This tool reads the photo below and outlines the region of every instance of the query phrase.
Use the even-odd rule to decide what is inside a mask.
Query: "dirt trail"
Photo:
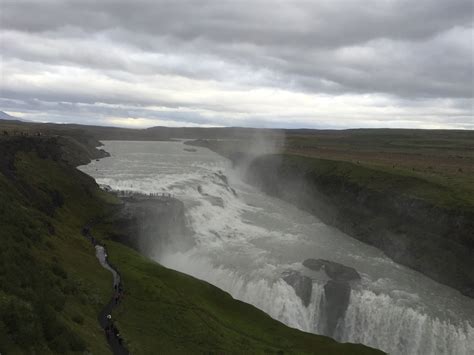
[[[90,228],[86,226],[83,228],[82,233],[94,246],[96,251],[96,256],[102,267],[103,267],[111,272],[113,276],[113,293],[112,297],[108,303],[100,312],[98,317],[99,323],[104,331],[105,335],[113,353],[119,355],[130,354],[123,343],[123,339],[118,330],[111,315],[114,308],[116,308],[120,303],[122,299],[124,291],[120,276],[117,270],[108,262],[107,253],[105,247],[99,244],[90,232]]]

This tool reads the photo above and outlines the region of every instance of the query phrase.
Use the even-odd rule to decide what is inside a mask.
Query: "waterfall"
[[[323,334],[327,331],[325,320],[325,308],[328,304],[324,289],[325,281],[310,273],[301,265],[305,258],[325,258],[356,268],[363,278],[352,286],[347,309],[338,322],[332,336],[338,341],[360,343],[381,349],[391,354],[432,354],[463,355],[474,354],[474,302],[462,296],[456,291],[435,283],[424,276],[394,263],[377,250],[325,225],[316,218],[281,201],[268,197],[252,187],[223,173],[227,163],[210,151],[200,149],[195,153],[183,153],[182,144],[174,142],[161,142],[142,144],[138,142],[106,142],[106,150],[112,153],[112,157],[91,164],[84,169],[96,177],[98,182],[119,189],[139,191],[144,193],[171,192],[185,203],[189,227],[194,231],[195,247],[180,254],[158,242],[156,247],[164,250],[157,251],[155,260],[166,266],[206,281],[228,292],[235,298],[253,305],[287,325],[308,332]],[[281,278],[283,271],[295,270],[312,279],[311,298],[307,308],[293,288]]]
[[[221,266],[215,266],[208,258],[192,256],[187,253],[178,253],[165,256],[158,261],[165,266],[177,270],[208,282],[231,294],[235,298],[253,305],[268,314],[272,317],[292,327],[306,331],[311,331],[312,326],[311,315],[317,310],[313,308],[313,312],[309,312],[295,292],[292,287],[281,279],[272,280],[261,277],[263,275],[244,275],[236,271],[230,270]]]
[[[447,354],[466,355],[474,353],[474,329],[470,323],[466,322],[455,324],[448,321],[442,321],[406,305],[397,304],[396,300],[385,294],[377,294],[368,290],[352,290],[350,302],[343,321],[338,327],[336,337],[339,341],[362,343],[381,349],[392,354]]]
[[[338,323],[334,338],[342,342],[362,343],[385,351],[391,354],[444,354],[469,355],[474,353],[474,329],[470,323],[455,324],[435,318],[399,302],[387,294],[376,294],[370,290],[354,289],[351,293],[350,302],[344,318]],[[235,298],[253,305],[278,320],[292,327],[308,332],[324,335],[323,313],[324,285],[313,281],[311,301],[306,308],[291,286],[281,279],[265,278],[258,271],[253,275],[247,275],[219,266],[213,265],[210,259],[185,253],[179,253],[166,256],[160,260],[162,264],[208,282],[228,292]]]

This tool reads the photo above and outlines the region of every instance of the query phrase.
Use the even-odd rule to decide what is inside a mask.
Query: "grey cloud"
[[[217,1],[202,0],[186,1],[135,1],[49,0],[39,1],[7,0],[2,2],[1,20],[2,70],[3,77],[20,73],[48,73],[65,67],[89,70],[124,85],[150,82],[150,78],[159,75],[218,83],[222,89],[241,90],[263,87],[313,94],[341,95],[346,94],[364,95],[369,94],[390,96],[395,106],[425,98],[451,99],[463,110],[461,116],[472,123],[473,71],[473,6],[470,0],[397,0],[385,1],[373,0],[362,2],[356,0],[284,1],[273,0]],[[1,96],[14,106],[14,102],[29,103],[33,98],[43,102],[94,105],[101,103],[120,106],[113,114],[129,115],[129,107],[136,107],[144,115],[154,118],[152,110],[142,108],[148,106],[179,107],[190,108],[189,115],[197,115],[196,123],[229,123],[233,120],[225,115],[236,111],[224,103],[197,103],[185,98],[169,100],[165,97],[153,97],[119,88],[110,92],[57,85],[46,87],[25,87],[3,79]],[[194,113],[197,108],[223,114],[216,122]],[[255,124],[273,124],[270,117],[264,119],[254,116]],[[173,119],[191,120],[191,116],[170,114]],[[101,109],[94,111],[91,106],[88,112],[106,115]],[[63,110],[77,110],[78,106],[66,106]],[[298,118],[287,117],[292,123],[298,122]]]
[[[4,1],[3,10],[3,27],[29,31],[41,31],[55,30],[68,26],[75,26],[86,30],[97,31],[118,27],[134,32],[151,34],[155,36],[168,35],[188,40],[203,37],[227,43],[230,41],[255,43],[265,45],[281,43],[306,45],[311,44],[332,46],[365,41],[380,37],[402,39],[417,39],[427,37],[457,25],[469,25],[472,21],[472,3],[468,0],[439,1],[435,0],[420,0],[415,2],[407,0],[393,1],[384,1],[372,0],[362,3],[356,0],[347,0],[296,1],[290,2],[282,0],[208,1],[199,0],[191,1],[99,1],[21,1]]]

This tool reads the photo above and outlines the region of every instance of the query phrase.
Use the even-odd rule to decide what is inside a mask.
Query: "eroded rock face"
[[[333,336],[339,320],[343,318],[348,307],[350,299],[351,287],[347,281],[341,281],[329,280],[324,287],[324,294],[325,296],[323,300],[323,311],[325,323],[325,334],[329,336]]]
[[[142,199],[122,198],[123,203],[121,208],[114,221],[115,225],[120,227],[116,230],[121,230],[123,233],[113,236],[113,238],[137,250],[146,256],[157,257],[165,249],[169,250],[182,251],[187,250],[194,245],[194,240],[186,225],[185,219],[184,204],[180,201],[173,198],[167,200],[163,200],[146,197]],[[176,236],[182,236],[177,239]]]
[[[300,298],[305,306],[307,307],[311,301],[312,289],[312,282],[311,278],[303,275],[297,271],[291,270],[283,273],[282,276],[283,280],[291,286],[292,286],[296,293]]]
[[[324,286],[324,297],[321,301],[322,313],[324,328],[324,334],[328,336],[333,336],[338,323],[344,316],[349,304],[351,291],[351,286],[349,282],[360,279],[360,275],[355,269],[336,262],[320,259],[306,259],[303,263],[304,266],[315,271],[324,271],[330,279]]]
[[[324,169],[328,162],[313,158],[298,157],[287,155],[265,155],[251,160],[247,159],[244,153],[227,154],[235,166],[243,165],[246,160],[250,162],[246,168],[246,181],[260,188],[269,195],[280,198],[320,218],[324,223],[334,226],[351,236],[381,250],[394,261],[418,271],[435,280],[458,290],[468,297],[474,297],[474,211],[466,205],[455,208],[449,207],[405,194],[399,189],[381,191],[352,182],[351,179],[338,173],[339,169]],[[352,171],[354,165],[332,161],[331,166],[344,166]],[[366,169],[367,174],[375,174],[371,169],[358,166],[356,170]],[[382,180],[386,174],[377,174],[373,177]],[[315,164],[323,170],[318,173]],[[410,178],[412,183],[418,183]]]
[[[335,262],[322,259],[306,259],[303,263],[304,266],[312,270],[317,271],[324,270],[328,277],[336,281],[346,281],[360,280],[360,275],[354,268],[346,266],[342,264]]]

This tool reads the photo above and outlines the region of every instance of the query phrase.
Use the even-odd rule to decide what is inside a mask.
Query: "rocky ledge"
[[[304,266],[312,270],[317,271],[323,270],[331,279],[337,281],[346,282],[360,279],[360,275],[354,268],[346,266],[342,264],[335,262],[322,259],[306,259],[303,263]]]
[[[330,336],[334,336],[339,321],[343,319],[347,310],[350,300],[351,291],[353,283],[361,279],[360,275],[354,268],[332,261],[321,259],[306,259],[303,263],[304,266],[313,271],[320,272],[324,272],[329,279],[324,285],[324,296],[322,297],[320,305],[322,321],[321,320],[322,327],[321,332],[325,335]],[[297,296],[301,299],[304,306],[307,307],[311,304],[313,281],[310,277],[303,275],[300,271],[292,270],[287,270],[282,275],[282,279],[294,289]]]
[[[133,248],[146,256],[153,258],[158,257],[163,249],[171,250],[180,251],[188,249],[194,243],[186,226],[185,220],[184,205],[180,200],[170,197],[153,196],[138,194],[133,194],[126,196],[121,195],[122,204],[115,218],[115,224],[119,226],[121,233],[114,236],[115,239]],[[186,238],[173,238],[174,235],[181,235]]]
[[[311,301],[312,291],[312,278],[303,275],[298,271],[292,270],[288,270],[282,274],[282,279],[294,289],[296,294],[302,301],[305,307],[309,305]]]

